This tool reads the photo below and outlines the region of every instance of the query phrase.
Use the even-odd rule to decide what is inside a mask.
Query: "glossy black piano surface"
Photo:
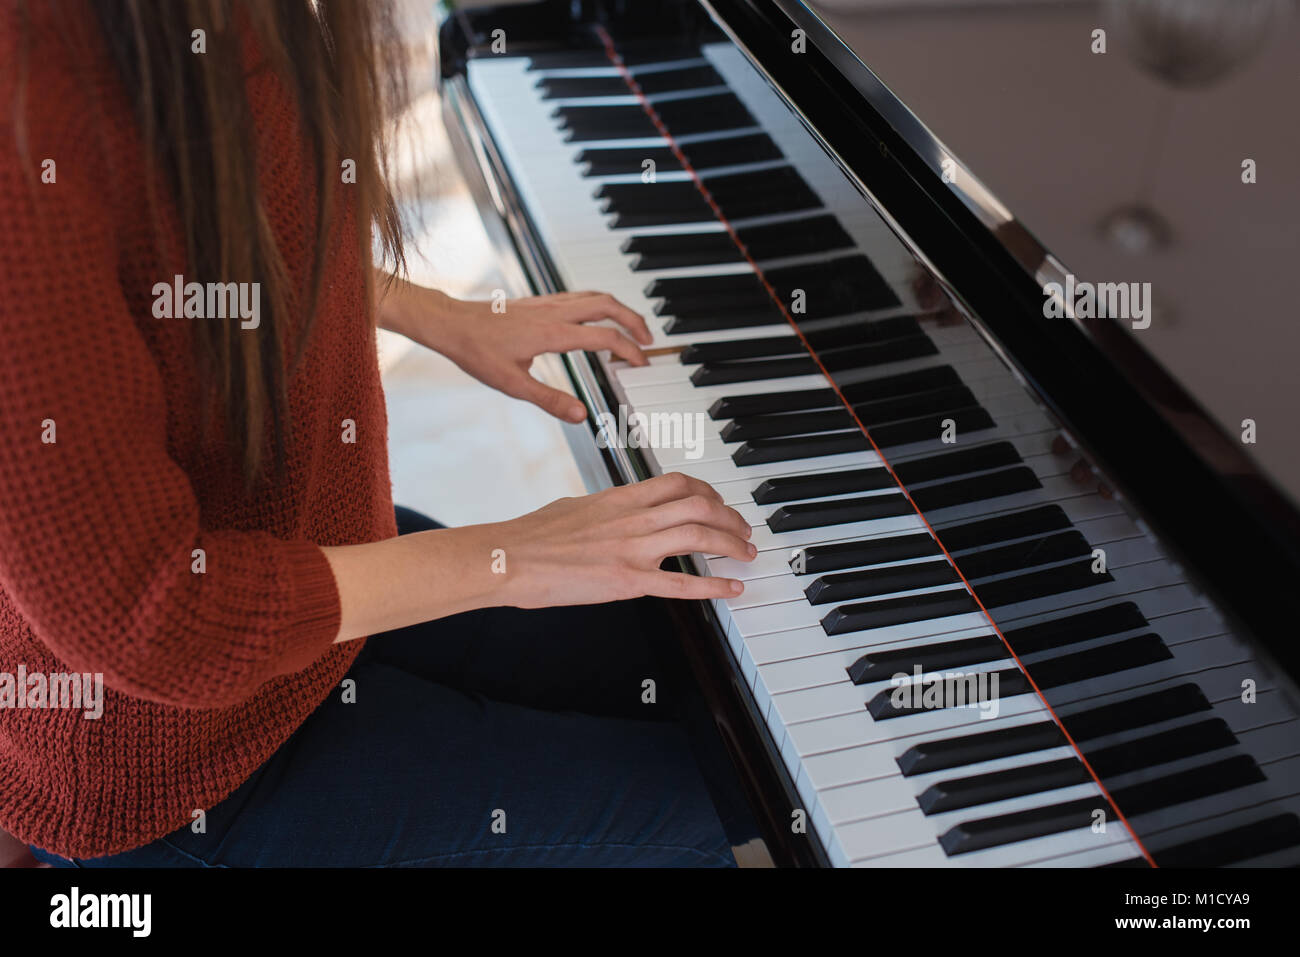
[[[1132,316],[1048,318],[1044,288],[1062,268],[1049,234],[1030,234],[865,66],[801,3],[685,1],[660,4],[534,4],[453,14],[443,26],[444,110],[490,221],[532,288],[604,287],[653,318],[655,361],[639,370],[593,355],[568,357],[572,386],[586,401],[611,482],[677,469],[710,481],[754,526],[760,557],[750,566],[702,555],[682,561],[746,579],[746,594],[681,620],[707,627],[685,643],[777,862],[875,866],[1206,866],[1300,862],[1300,738],[1290,600],[1300,561],[1294,505],[1125,327]],[[660,416],[676,439],[641,448],[611,426],[622,415]]]

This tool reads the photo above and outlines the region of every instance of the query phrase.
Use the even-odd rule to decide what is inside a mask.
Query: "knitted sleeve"
[[[26,156],[17,149],[7,95],[0,121],[0,582],[40,641],[73,671],[103,672],[105,684],[128,694],[179,707],[217,708],[243,700],[272,677],[304,669],[329,649],[339,627],[339,598],[330,568],[320,548],[308,541],[286,541],[264,533],[205,528],[189,478],[167,452],[163,380],[131,317],[117,275],[112,223],[100,196],[107,190],[87,130],[59,104],[63,92],[46,88],[29,114]],[[56,183],[39,182],[45,157],[57,160]],[[195,572],[195,549],[203,549],[205,570]],[[62,114],[46,122],[41,112]]]

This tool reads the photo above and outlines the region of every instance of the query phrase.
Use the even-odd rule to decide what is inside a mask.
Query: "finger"
[[[596,321],[607,318],[612,320],[643,344],[649,344],[653,337],[643,316],[630,308],[611,295],[603,293],[587,293],[581,307],[569,312],[570,321],[581,323]]]
[[[723,501],[722,496],[707,483],[680,472],[670,472],[617,490],[627,497],[629,506],[649,508],[671,501],[695,495],[709,496],[719,502]]]
[[[749,542],[737,536],[703,524],[688,524],[673,527],[646,537],[642,541],[656,565],[668,557],[696,553],[708,556],[723,556],[745,562],[753,560],[758,550]]]
[[[543,384],[526,373],[522,373],[516,377],[512,377],[508,386],[502,390],[513,397],[530,402],[549,414],[562,420],[575,423],[582,422],[586,417],[586,408],[580,400],[559,390]]]
[[[639,346],[619,330],[607,327],[587,326],[578,325],[559,327],[555,333],[556,342],[562,344],[554,351],[569,351],[575,349],[594,351],[608,350],[635,366],[646,366],[648,361]]]
[[[683,573],[657,570],[636,573],[631,584],[641,594],[657,597],[695,600],[736,597],[745,591],[743,583],[734,579],[696,576]]]
[[[704,496],[689,496],[654,507],[645,513],[645,520],[649,531],[657,531],[679,525],[701,524],[722,530],[748,540],[752,535],[752,527],[738,512],[713,498]]]

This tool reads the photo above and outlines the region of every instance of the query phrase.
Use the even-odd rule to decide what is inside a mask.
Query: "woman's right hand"
[[[520,518],[484,527],[493,552],[505,573],[500,589],[501,604],[527,608],[598,603],[647,596],[692,599],[728,598],[741,594],[744,585],[737,580],[664,571],[659,566],[666,557],[699,552],[749,561],[758,553],[749,540],[753,530],[708,484],[679,473],[671,473],[628,486],[617,487],[582,497],[561,499]]]

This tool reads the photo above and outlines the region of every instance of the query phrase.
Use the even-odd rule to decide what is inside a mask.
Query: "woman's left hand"
[[[644,318],[606,293],[572,292],[507,300],[494,311],[493,303],[457,300],[435,290],[413,286],[393,288],[381,306],[380,323],[448,357],[469,375],[505,394],[526,401],[563,420],[580,423],[586,416],[586,408],[578,398],[538,382],[528,371],[536,356],[575,350],[608,351],[635,366],[648,363],[635,339],[647,345],[652,339]],[[589,324],[610,319],[620,328]]]

